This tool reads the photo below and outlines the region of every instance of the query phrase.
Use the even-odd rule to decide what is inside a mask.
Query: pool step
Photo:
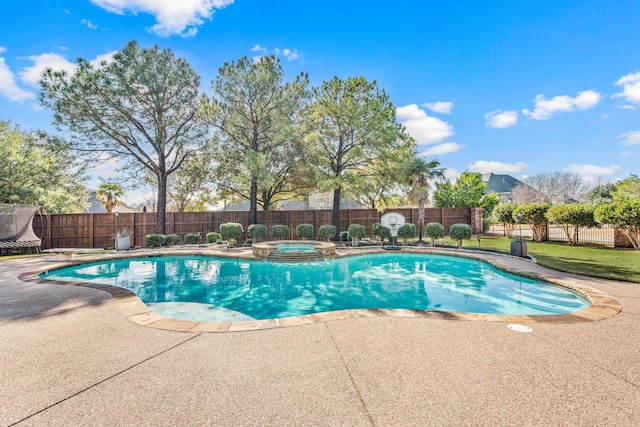
[[[306,262],[322,260],[325,258],[324,252],[320,250],[314,249],[313,250],[297,251],[284,251],[276,250],[272,251],[267,255],[266,260],[274,262]]]

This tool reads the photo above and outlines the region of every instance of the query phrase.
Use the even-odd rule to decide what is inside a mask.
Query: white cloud
[[[4,46],[0,46],[0,54],[5,53],[7,50]]]
[[[418,145],[439,143],[448,137],[454,134],[452,125],[436,117],[428,116],[426,112],[422,110],[415,104],[411,104],[406,106],[396,108],[396,113],[397,117],[405,127],[407,131],[416,141]]]
[[[525,162],[506,163],[495,161],[491,161],[479,160],[474,163],[469,165],[469,170],[474,172],[487,173],[493,172],[498,174],[503,173],[515,173],[521,171],[528,166]]]
[[[626,101],[631,103],[640,104],[640,70],[639,72],[631,73],[624,76],[614,83],[617,85],[623,87],[623,91],[620,93],[614,95],[611,97],[616,98],[623,97]]]
[[[114,55],[119,51],[112,51],[107,53],[99,55],[95,58],[93,60],[89,61],[92,66],[97,67],[102,65],[102,61],[108,63],[112,61]]]
[[[215,9],[220,9],[232,4],[234,0],[115,0],[89,0],[94,4],[110,12],[123,15],[126,11],[135,14],[139,12],[153,15],[158,23],[151,27],[152,32],[162,37],[173,35],[179,35],[186,37],[195,35],[199,26],[212,17]]]
[[[622,139],[622,145],[628,146],[632,145],[636,145],[640,144],[640,130],[638,131],[632,131],[623,133],[618,136],[618,139]]]
[[[430,103],[425,103],[421,105],[434,112],[444,114],[450,114],[453,107],[453,102],[446,101],[436,101],[438,102]]]
[[[291,61],[297,59],[299,56],[297,49],[293,49],[293,50],[286,48],[281,51],[288,61]]]
[[[87,26],[88,28],[93,29],[98,29],[98,25],[92,23],[90,20],[86,19],[82,19],[81,22],[82,24]]]
[[[33,65],[24,68],[19,72],[19,76],[22,81],[27,84],[34,87],[39,87],[39,83],[43,72],[48,68],[51,68],[55,70],[63,70],[73,74],[75,69],[75,65],[59,54],[51,53],[42,53],[44,54],[30,56],[26,59],[33,61]]]
[[[423,152],[418,155],[424,157],[434,156],[438,155],[442,155],[459,151],[462,148],[466,146],[459,144],[455,142],[449,142],[433,146],[429,148]]]
[[[567,95],[557,96],[547,100],[543,94],[537,95],[535,99],[535,109],[531,111],[523,108],[522,112],[527,116],[537,120],[545,120],[549,119],[557,112],[571,112],[577,110],[583,110],[591,108],[598,104],[602,97],[599,93],[591,90],[581,92],[574,98]]]
[[[297,49],[293,49],[287,48],[281,49],[276,47],[272,51],[274,55],[281,55],[285,57],[288,61],[292,61],[299,58],[300,54]],[[252,57],[253,62],[256,63],[260,60],[261,57],[268,54],[269,50],[267,47],[257,44],[252,47],[251,51],[260,53],[262,55],[259,55]]]
[[[619,165],[600,166],[588,164],[571,164],[564,170],[567,172],[577,174],[588,184],[597,182],[598,178],[615,175],[622,169]]]
[[[36,94],[22,89],[17,85],[14,72],[13,73],[5,62],[5,58],[0,57],[0,95],[12,101],[21,102],[27,100],[36,98]],[[1,53],[6,52],[6,48],[2,48]]]
[[[498,109],[484,115],[486,122],[486,126],[488,126],[501,129],[510,127],[517,124],[518,116],[518,112],[511,110],[503,111]]]
[[[260,52],[264,55],[266,55],[268,51],[268,49],[258,44],[257,45],[253,45],[255,46],[250,50],[253,52]]]
[[[43,72],[48,68],[55,70],[64,70],[71,74],[75,72],[76,64],[69,61],[64,57],[58,54],[52,53],[42,53],[44,54],[30,56],[26,59],[33,61],[33,65],[24,68],[19,72],[19,76],[22,81],[27,84],[34,87],[39,87],[39,83]],[[111,61],[116,51],[112,51],[98,56],[89,62],[94,66],[100,66],[103,61],[107,62]]]

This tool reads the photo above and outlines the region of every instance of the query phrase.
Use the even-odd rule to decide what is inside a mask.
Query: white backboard
[[[381,225],[391,230],[392,237],[397,237],[397,230],[405,224],[405,217],[401,214],[393,212],[389,212],[381,217]]]

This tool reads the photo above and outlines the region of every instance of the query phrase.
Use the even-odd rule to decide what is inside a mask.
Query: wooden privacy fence
[[[113,247],[116,233],[116,216],[112,213],[84,213],[82,214],[55,214],[36,216],[33,221],[33,229],[42,240],[42,249],[59,248],[104,248]],[[189,233],[200,233],[203,242],[207,232],[218,231],[221,223],[234,222],[242,224],[245,231],[244,236],[239,239],[241,243],[247,236],[249,213],[245,211],[214,211],[210,212],[167,212],[165,234],[176,234],[182,237]],[[316,237],[319,226],[332,223],[332,212],[328,210],[285,210],[283,211],[258,211],[257,223],[270,227],[276,224],[285,224],[291,228],[291,239],[295,238],[295,227],[304,223],[313,224]],[[474,233],[480,233],[482,229],[482,208],[427,208],[425,214],[425,223],[436,222],[443,224],[447,233],[450,226],[456,223],[465,223],[471,225]],[[117,220],[117,228],[121,230],[126,227],[131,231],[132,246],[144,246],[144,235],[155,233],[156,212],[136,212],[134,213],[119,213]],[[379,221],[383,214],[373,209],[355,209],[340,211],[340,231],[346,231],[349,225],[355,223],[365,226],[367,235],[371,236],[372,225]],[[407,222],[417,224],[419,211],[415,208],[391,209],[405,216]]]

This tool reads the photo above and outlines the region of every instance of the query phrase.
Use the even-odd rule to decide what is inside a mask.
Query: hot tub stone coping
[[[183,320],[164,317],[154,312],[147,306],[130,290],[114,286],[83,282],[62,282],[40,278],[41,273],[75,265],[116,259],[179,255],[202,256],[216,256],[226,258],[254,260],[262,259],[242,251],[232,253],[208,248],[190,249],[163,248],[154,250],[145,250],[99,255],[91,254],[52,266],[25,272],[17,277],[24,282],[64,286],[80,286],[102,291],[111,295],[119,311],[130,321],[142,326],[159,329],[186,332],[236,332],[297,326],[353,318],[376,317],[431,318],[454,320],[521,323],[576,323],[600,321],[618,314],[622,309],[619,302],[607,294],[597,289],[578,282],[589,281],[592,277],[571,275],[544,268],[542,273],[526,267],[533,264],[520,258],[498,254],[485,254],[474,251],[431,248],[410,249],[405,251],[411,253],[438,254],[468,258],[488,263],[501,270],[527,277],[545,281],[571,290],[586,298],[592,305],[574,313],[551,315],[508,315],[456,312],[447,312],[431,310],[391,309],[357,309],[318,313],[299,316],[275,319],[235,322],[204,322]],[[379,248],[371,248],[367,250],[354,251],[342,249],[335,253],[335,257],[344,257],[378,253],[389,253]]]

